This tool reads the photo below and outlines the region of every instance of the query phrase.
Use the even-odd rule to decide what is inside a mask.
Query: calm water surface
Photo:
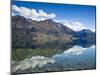
[[[95,50],[95,46],[94,44],[90,45],[84,44],[85,45],[70,43],[68,44],[63,44],[55,45],[57,44],[50,46],[52,45],[44,46],[46,47],[41,46],[35,49],[19,49],[13,50],[12,57],[13,55],[12,68],[12,72],[21,73],[29,73],[46,72],[63,71],[69,71],[78,70],[82,70],[95,69],[96,67],[96,63]]]

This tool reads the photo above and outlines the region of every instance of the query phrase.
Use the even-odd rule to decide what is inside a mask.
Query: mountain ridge
[[[89,33],[84,30],[79,32],[76,32],[66,26],[62,25],[64,24],[58,23],[56,22],[51,19],[49,19],[42,21],[37,21],[25,18],[26,17],[20,16],[12,16],[12,36],[13,34],[12,39],[13,47],[25,47],[27,48],[33,46],[35,44],[41,44],[55,41],[59,41],[57,40],[64,42],[72,42],[72,41],[80,38],[79,36],[83,35],[80,33],[82,32],[83,34],[83,32],[88,34]],[[95,37],[94,34],[93,36]],[[87,31],[89,31],[88,29]],[[88,37],[87,35],[86,37]]]

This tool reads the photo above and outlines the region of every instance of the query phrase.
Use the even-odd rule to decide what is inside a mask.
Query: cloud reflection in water
[[[68,54],[68,56],[71,55],[69,56],[78,55],[76,56],[81,55],[87,50],[88,50],[88,48],[84,48],[80,46],[73,46],[73,47],[67,50],[62,53],[58,54],[56,54],[50,58],[43,56],[34,56],[30,58],[27,58],[21,61],[17,62],[14,61],[12,64],[14,65],[12,68],[13,72],[15,72],[19,70],[22,71],[26,70],[30,68],[40,67],[40,68],[48,64],[48,63],[53,64],[57,62],[56,60],[56,56],[57,58],[60,57],[58,58],[62,57],[66,57]],[[88,47],[92,50],[92,48],[95,48],[95,45],[90,46],[92,47]]]
[[[35,56],[33,57],[24,59],[23,61],[17,62],[15,63],[17,64],[12,67],[13,72],[16,72],[18,70],[25,70],[31,68],[35,68],[36,66],[41,67],[42,67],[47,64],[50,63],[52,64],[55,63],[55,60],[53,59],[42,56]]]
[[[65,55],[79,55],[83,54],[87,49],[88,51],[88,48],[85,48],[81,46],[76,46],[78,45],[74,46],[71,48],[63,52],[64,53],[54,55],[53,58],[57,57],[61,57]],[[95,45],[90,46],[92,47],[88,47],[91,48],[95,48]]]

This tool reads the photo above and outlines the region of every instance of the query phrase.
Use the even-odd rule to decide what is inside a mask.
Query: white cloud
[[[85,27],[81,22],[77,21],[72,21],[74,22],[65,22],[64,25],[74,30],[75,31],[79,31],[85,29],[89,29]]]
[[[20,7],[20,12],[19,10],[20,15],[26,17],[30,16],[30,14],[31,10],[25,7]]]
[[[90,28],[85,26],[84,23],[78,21],[74,21],[72,22],[65,22],[64,25],[74,30],[75,31],[79,31],[84,29],[88,29],[94,32],[95,32],[95,29]]]
[[[57,16],[53,13],[51,14],[49,14],[48,17],[51,18],[55,18]]]
[[[43,17],[47,18],[48,17],[47,13],[42,10],[39,10],[39,17]]]
[[[71,29],[75,31],[79,31],[85,29],[89,29],[94,32],[95,32],[95,29],[92,29],[85,26],[84,23],[80,22],[81,21],[76,21],[64,20],[53,20],[55,21],[63,24]]]
[[[91,29],[91,31],[95,32],[95,29]]]
[[[30,9],[30,8],[26,8],[26,7],[19,7],[15,5],[12,5],[12,15],[16,15],[16,13],[19,14],[20,16],[23,16],[27,18],[30,18],[30,19],[37,20],[37,21],[40,21],[40,20],[52,19],[56,17],[56,14],[53,13],[49,14],[45,12],[44,10],[36,10],[36,9]],[[39,11],[37,12],[37,11]],[[15,13],[15,12],[17,12]]]
[[[31,12],[30,16],[34,17],[38,17],[38,14],[36,10],[34,9],[32,9]]]
[[[19,12],[21,10],[15,5],[13,5],[12,8],[13,11]]]

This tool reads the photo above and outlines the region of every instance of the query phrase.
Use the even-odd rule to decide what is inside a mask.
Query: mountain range
[[[29,48],[33,46],[35,45],[33,44],[41,44],[50,43],[55,41],[66,42],[72,42],[72,41],[80,39],[81,40],[86,40],[90,41],[88,40],[92,41],[95,40],[95,34],[96,36],[95,32],[93,32],[88,29],[84,29],[80,31],[77,31],[77,32],[73,30],[68,27],[63,25],[64,24],[58,23],[56,22],[51,19],[49,19],[42,21],[37,21],[30,19],[28,19],[22,16],[12,16],[12,47],[15,48]]]

